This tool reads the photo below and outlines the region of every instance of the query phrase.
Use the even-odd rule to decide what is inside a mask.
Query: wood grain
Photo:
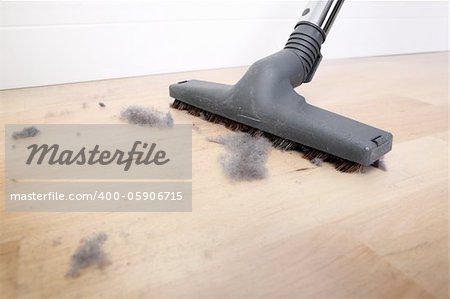
[[[220,145],[208,142],[206,138],[227,132],[223,127],[205,122],[179,111],[171,111],[177,123],[193,123],[193,213],[10,213],[4,210],[4,200],[0,204],[0,293],[2,298],[448,298],[448,59],[449,53],[427,54],[324,61],[314,81],[298,89],[311,103],[393,132],[395,141],[393,151],[386,156],[387,172],[374,169],[364,174],[340,174],[327,165],[315,167],[296,153],[271,150],[268,162],[269,178],[249,183],[231,183],[222,173],[217,158],[224,151]],[[166,112],[169,102],[167,85],[180,80],[196,78],[233,84],[243,73],[245,68],[228,69],[152,76],[4,91],[0,92],[0,117],[2,124],[49,123],[121,123],[118,115],[123,107],[132,104],[148,105]],[[112,263],[104,269],[86,269],[78,279],[65,278],[71,255],[81,239],[98,231],[109,233],[104,248]],[[1,193],[4,198],[4,168],[5,154],[3,145],[0,151]],[[105,109],[98,106],[99,100],[106,104]],[[0,138],[5,141],[3,125]]]

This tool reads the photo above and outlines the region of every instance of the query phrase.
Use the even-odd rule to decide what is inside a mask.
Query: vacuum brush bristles
[[[253,64],[239,82],[235,86],[195,80],[179,82],[170,86],[170,96],[176,99],[171,107],[182,110],[187,110],[191,115],[202,116],[206,120],[216,123],[221,123],[233,130],[238,130],[254,134],[262,134],[272,141],[275,147],[285,150],[299,150],[304,153],[304,157],[310,160],[318,159],[335,164],[337,170],[345,172],[353,172],[362,170],[364,166],[375,165],[392,148],[392,134],[308,104],[303,97],[295,92],[294,88],[311,80],[322,58],[320,48],[343,1],[322,1],[313,3],[330,17],[326,23],[324,18],[319,18],[308,8],[303,12],[304,17],[311,13],[314,22],[302,20],[298,23],[283,50]],[[326,31],[320,27],[324,22]]]

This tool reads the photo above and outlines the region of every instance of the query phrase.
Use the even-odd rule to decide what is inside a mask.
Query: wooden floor
[[[448,270],[448,53],[324,61],[313,83],[303,86],[299,90],[311,103],[392,132],[395,140],[393,151],[386,156],[387,172],[375,169],[365,174],[344,174],[336,172],[329,166],[315,167],[296,153],[271,150],[268,162],[269,178],[258,182],[232,183],[222,173],[217,160],[223,149],[220,145],[208,142],[205,138],[226,132],[222,127],[210,124],[179,111],[172,111],[176,123],[194,123],[198,129],[193,130],[193,213],[9,213],[4,211],[4,201],[0,202],[0,297],[9,298],[448,298],[449,277]],[[148,105],[164,111],[169,109],[168,85],[179,80],[196,78],[233,84],[243,73],[245,68],[229,69],[173,74],[4,91],[0,91],[0,119],[2,123],[121,123],[117,115],[123,107],[132,104]],[[104,247],[112,263],[104,269],[87,269],[78,279],[65,278],[71,256],[81,238],[103,230],[110,236]],[[4,197],[4,146],[0,148],[1,196]],[[102,109],[97,105],[100,100],[107,105]],[[4,126],[0,138],[4,140]]]

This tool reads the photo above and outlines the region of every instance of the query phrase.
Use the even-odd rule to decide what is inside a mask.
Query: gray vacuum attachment
[[[304,83],[311,81],[322,57],[320,49],[343,1],[338,1],[323,29],[319,26],[324,22],[323,18],[314,23],[307,20],[301,20],[296,26],[283,50],[258,61],[251,66],[241,80],[234,85],[227,85],[195,80],[179,82],[170,86],[170,96],[182,102],[203,110],[259,130],[272,134],[344,159],[364,165],[371,165],[391,150],[393,137],[390,133],[308,104],[294,89]],[[302,16],[308,15],[311,10],[306,9]],[[334,1],[325,1],[325,6]]]

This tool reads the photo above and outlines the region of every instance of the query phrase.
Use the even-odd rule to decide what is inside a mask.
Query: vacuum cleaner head
[[[170,96],[176,99],[171,107],[183,110],[212,122],[221,123],[232,129],[257,134],[263,133],[278,148],[285,150],[295,149],[304,153],[304,157],[310,160],[318,159],[334,163],[338,170],[344,172],[353,172],[362,170],[364,166],[377,165],[380,159],[391,150],[393,137],[390,133],[308,104],[302,96],[295,92],[294,88],[311,80],[321,59],[320,48],[325,38],[325,32],[315,24],[308,22],[299,22],[289,40],[285,49],[253,64],[239,82],[235,86],[195,80],[179,82],[170,86]]]

